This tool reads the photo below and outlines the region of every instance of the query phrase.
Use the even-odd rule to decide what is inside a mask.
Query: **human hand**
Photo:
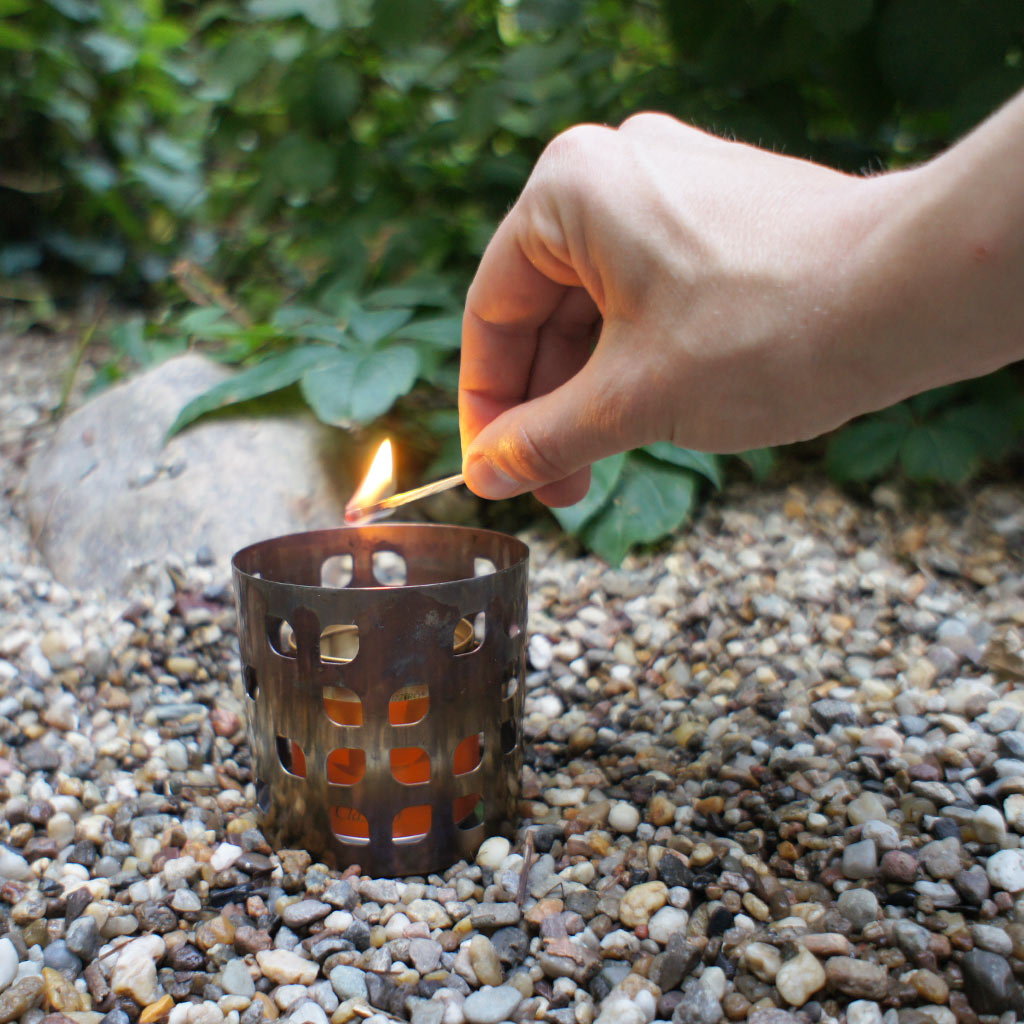
[[[884,206],[877,183],[713,137],[660,114],[632,117],[617,130],[591,126],[573,128],[547,147],[516,205],[494,235],[467,295],[459,395],[467,482],[483,496],[498,497],[529,490],[551,505],[572,504],[586,493],[592,461],[659,439],[706,451],[726,452],[811,437],[855,414],[848,360],[838,358],[851,251],[872,230]]]
[[[616,129],[580,125],[557,138],[542,155],[520,198],[489,243],[466,299],[460,385],[460,418],[467,483],[479,494],[496,499],[531,490],[549,505],[572,504],[586,493],[592,461],[660,439],[703,451],[727,452],[806,439],[926,388],[985,372],[1020,355],[1020,290],[1021,245],[1000,243],[1020,219],[1024,200],[1010,169],[1019,166],[1024,102],[1019,100],[990,126],[923,168],[862,178],[713,137],[661,114],[638,115]],[[1001,248],[1010,250],[983,274],[975,267]],[[972,333],[985,341],[971,347]]]

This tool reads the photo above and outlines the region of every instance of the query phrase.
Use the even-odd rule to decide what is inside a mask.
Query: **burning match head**
[[[392,495],[395,490],[395,481],[393,452],[390,440],[386,439],[378,449],[364,479],[346,504],[345,519],[347,525],[365,525],[385,517],[389,514],[388,510],[376,508],[380,501]]]

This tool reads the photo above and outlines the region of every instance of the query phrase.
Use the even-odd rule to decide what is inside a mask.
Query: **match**
[[[463,474],[459,473],[425,485],[402,492],[366,505],[345,508],[345,519],[347,523],[355,525],[372,521],[382,513],[386,513],[407,504],[464,484]]]

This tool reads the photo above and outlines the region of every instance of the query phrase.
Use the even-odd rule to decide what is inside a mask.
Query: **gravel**
[[[61,381],[50,350],[0,338],[0,492],[0,898],[0,1022],[64,1024],[252,1024],[280,1018],[300,1024],[411,1020],[416,1024],[707,1022],[897,1024],[997,1024],[1024,1012],[1024,690],[1023,487],[1003,481],[948,496],[948,505],[913,508],[908,494],[886,485],[857,501],[812,478],[757,491],[736,482],[670,544],[612,570],[546,531],[531,532],[532,572],[521,824],[513,843],[497,837],[442,875],[387,880],[328,869],[300,850],[274,850],[261,832],[245,739],[232,592],[203,552],[182,552],[173,564],[139,569],[136,595],[119,601],[63,588],[38,561],[18,512],[24,459],[45,437]]]

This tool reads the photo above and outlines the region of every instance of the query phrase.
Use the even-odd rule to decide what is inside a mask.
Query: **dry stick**
[[[527,833],[524,855],[523,867],[522,867],[516,900],[517,906],[521,909],[525,899],[527,890],[529,873],[534,852],[534,836],[532,828]]]
[[[191,261],[182,259],[172,267],[172,275],[183,292],[196,305],[203,306],[218,305],[242,327],[250,327],[253,323],[252,319],[240,304],[231,297],[223,285],[213,279],[197,265]]]

